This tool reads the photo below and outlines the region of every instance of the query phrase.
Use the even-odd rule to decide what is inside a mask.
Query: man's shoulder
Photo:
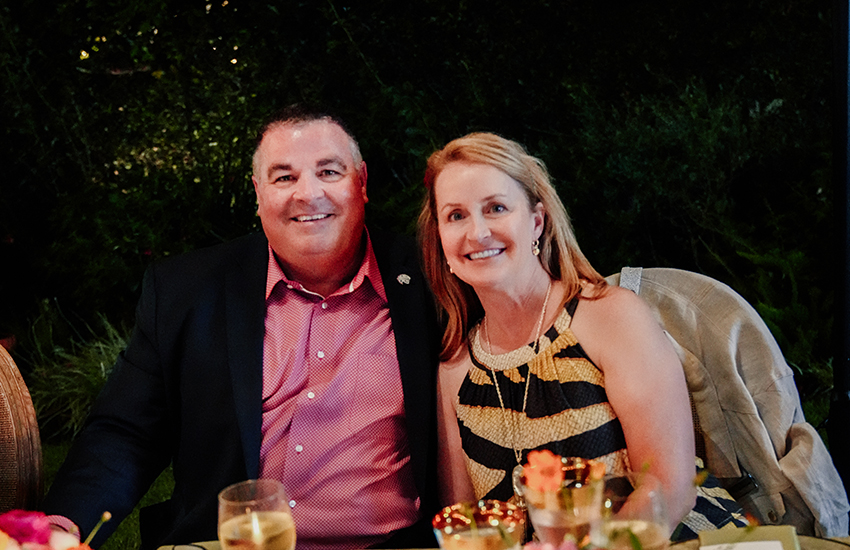
[[[373,248],[384,251],[403,250],[416,250],[416,244],[415,239],[411,236],[400,233],[369,227],[368,229],[370,238],[372,242]]]
[[[369,235],[375,255],[382,273],[387,269],[396,269],[389,266],[418,266],[419,260],[419,253],[417,244],[415,239],[409,235],[376,229],[369,227]]]
[[[162,259],[149,268],[150,273],[156,273],[156,278],[171,281],[187,280],[193,285],[205,280],[220,280],[225,273],[234,270],[242,270],[247,273],[258,272],[265,276],[268,261],[266,236],[261,232],[246,235],[230,241],[194,250],[175,256]]]
[[[261,232],[254,232],[229,241],[193,250],[174,256],[163,259],[156,263],[158,267],[168,270],[201,269],[208,269],[213,268],[217,265],[227,265],[233,262],[243,262],[249,259],[253,259],[259,256],[266,257],[267,243],[265,235]]]

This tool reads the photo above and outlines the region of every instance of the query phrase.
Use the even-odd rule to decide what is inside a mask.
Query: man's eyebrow
[[[344,169],[348,169],[348,167],[342,158],[336,156],[320,159],[317,163],[317,167],[324,167],[335,164],[338,165]]]
[[[289,164],[283,163],[274,163],[268,167],[267,176],[270,177],[274,172],[279,171],[291,171],[293,167]]]

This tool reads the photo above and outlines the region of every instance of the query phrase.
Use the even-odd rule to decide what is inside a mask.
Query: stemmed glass
[[[606,476],[603,503],[603,541],[594,541],[611,550],[665,550],[669,544],[669,536],[670,532],[665,502],[660,481],[649,473],[631,472],[623,476]]]
[[[536,537],[545,544],[551,544],[556,548],[566,539],[573,539],[579,547],[598,537],[595,532],[600,525],[602,504],[603,486],[602,475],[596,475],[600,467],[605,467],[595,461],[572,457],[558,457],[559,466],[563,473],[559,486],[553,490],[539,491],[527,485],[526,473],[521,466],[514,470],[514,487],[519,497],[526,502],[530,521]]]
[[[521,509],[512,504],[496,500],[481,500],[476,503],[468,502],[461,502],[445,508],[433,518],[432,525],[441,550],[500,550],[519,549],[522,543],[525,530],[525,517]]]
[[[219,493],[218,536],[223,550],[294,550],[296,538],[295,526],[282,484],[275,479],[259,479],[244,481],[227,487]]]

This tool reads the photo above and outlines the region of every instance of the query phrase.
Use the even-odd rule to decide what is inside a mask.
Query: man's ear
[[[366,162],[365,161],[361,161],[360,169],[358,171],[360,181],[361,191],[364,203],[368,203],[367,188],[367,180],[368,178]]]
[[[255,192],[257,203],[259,203],[259,196],[260,198],[259,190],[258,188],[260,184],[256,177],[253,174],[251,178]]]

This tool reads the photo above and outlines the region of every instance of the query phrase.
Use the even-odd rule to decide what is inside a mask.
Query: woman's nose
[[[482,242],[490,237],[491,233],[487,220],[481,215],[472,216],[471,232],[470,239]]]

